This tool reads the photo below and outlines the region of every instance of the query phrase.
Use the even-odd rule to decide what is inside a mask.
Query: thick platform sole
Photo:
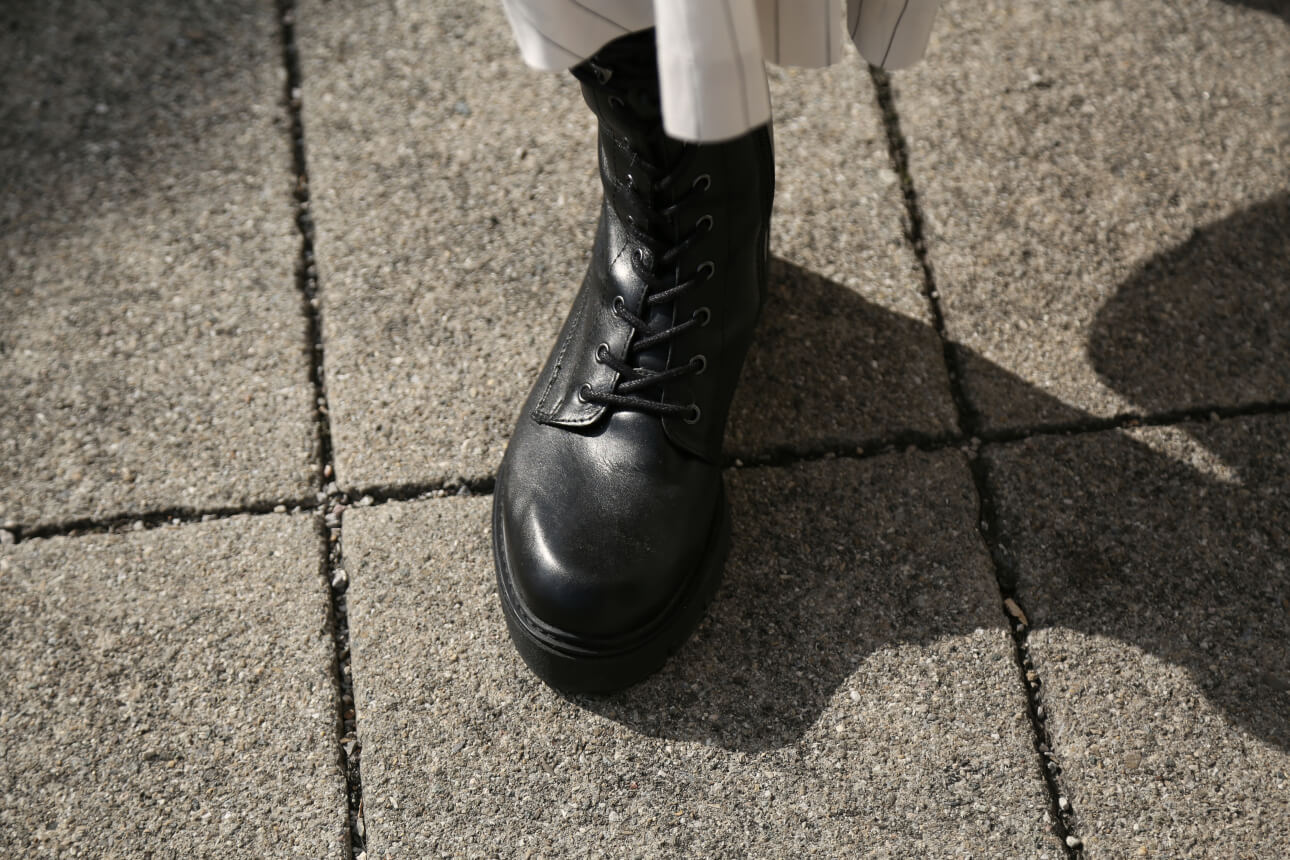
[[[555,629],[536,618],[524,603],[508,566],[502,517],[502,492],[494,493],[492,542],[499,595],[510,637],[522,659],[539,678],[555,689],[568,693],[608,693],[632,686],[658,671],[672,654],[682,646],[698,626],[721,581],[730,542],[730,513],[723,489],[710,534],[710,540],[699,568],[663,612],[641,628],[610,638],[591,638]]]

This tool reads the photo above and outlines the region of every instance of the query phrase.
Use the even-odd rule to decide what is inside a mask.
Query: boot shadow
[[[1239,484],[1125,433],[1037,440],[1036,446],[999,448],[991,469],[1015,468],[1032,478],[1012,490],[998,490],[1004,510],[1001,540],[1019,572],[1021,595],[1035,604],[1034,627],[1059,626],[1118,641],[1185,668],[1225,718],[1262,740],[1290,750],[1290,515],[1283,489],[1290,484],[1290,421],[1271,417],[1195,426],[1198,443],[1230,463],[1241,477]],[[845,485],[842,464],[816,463],[785,470],[737,469],[729,475],[736,532],[724,582],[701,628],[656,677],[609,697],[578,697],[578,704],[649,736],[702,741],[730,750],[754,752],[798,743],[865,660],[882,649],[930,643],[1004,622],[993,580],[973,575],[975,561],[946,577],[953,556],[928,549],[923,518],[938,506],[928,484],[907,484],[899,464],[917,461],[923,474],[941,472],[950,489],[962,483],[966,463],[955,452],[869,460],[870,487]],[[1211,342],[1234,345],[1232,374],[1191,374],[1186,381],[1195,398],[1216,397],[1238,377],[1246,355],[1239,329],[1264,304],[1283,314],[1290,281],[1282,243],[1248,241],[1252,231],[1275,237],[1285,211],[1283,197],[1199,232],[1192,242],[1157,257],[1118,289],[1089,336],[1092,361],[1107,381],[1148,409],[1166,408],[1179,391],[1178,326],[1152,323],[1141,304],[1167,303]],[[864,350],[783,347],[802,332],[834,331],[840,318],[868,329],[863,338],[904,356],[927,350],[929,327],[869,303],[844,287],[781,262],[773,270],[772,292],[784,300],[793,289],[810,291],[799,320],[780,321],[761,362],[747,364],[741,387],[793,404],[795,421],[807,423],[807,446],[823,441],[810,421],[815,402],[800,396],[799,379],[844,379],[867,388],[849,395],[847,409],[892,398],[867,370]],[[993,381],[1006,395],[1039,403],[1051,414],[1079,413],[997,366],[988,365]],[[1205,314],[1215,291],[1241,284],[1250,270],[1263,272],[1261,292],[1224,315]],[[861,414],[850,415],[854,435],[830,430],[833,444],[859,443],[872,429]],[[1247,391],[1265,384],[1272,367],[1290,367],[1283,340]],[[1197,256],[1228,260],[1204,278],[1193,277]],[[777,429],[744,427],[735,438],[772,439]],[[1070,488],[1049,476],[1059,463],[1077,478]],[[974,530],[958,538],[982,552]],[[945,595],[984,588],[988,596]],[[757,420],[751,412],[735,413],[739,421]]]
[[[749,459],[849,449],[866,440],[889,436],[893,426],[912,438],[953,435],[958,429],[941,355],[941,345],[934,329],[859,298],[855,292],[781,258],[770,259],[768,299],[734,397],[724,448],[729,457]]]

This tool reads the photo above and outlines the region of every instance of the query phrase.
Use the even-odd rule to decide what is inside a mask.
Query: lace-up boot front
[[[768,227],[773,191],[773,164],[769,126],[723,143],[682,144],[662,132],[652,30],[616,40],[575,70],[586,101],[599,118],[599,158],[604,197],[588,271],[554,348],[526,403],[500,469],[494,497],[493,543],[500,595],[509,630],[522,657],[543,680],[566,691],[604,691],[628,686],[656,670],[692,632],[719,582],[729,539],[729,518],[720,469],[721,447],[729,405],[766,292]]]

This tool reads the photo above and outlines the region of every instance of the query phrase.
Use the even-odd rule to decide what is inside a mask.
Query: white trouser
[[[818,68],[842,59],[842,33],[847,34],[868,62],[890,69],[911,65],[923,56],[940,0],[848,0],[845,20],[840,13],[839,0],[502,0],[526,63],[536,68],[551,71],[566,69],[586,59],[606,43],[628,33],[655,26],[665,129],[673,138],[711,142],[735,136],[770,120],[770,105],[763,62]]]

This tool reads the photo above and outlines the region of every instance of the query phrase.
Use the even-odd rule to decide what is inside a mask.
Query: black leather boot
[[[717,587],[728,548],[730,527],[720,468],[722,441],[730,402],[766,293],[769,221],[773,194],[773,157],[769,125],[722,144],[683,144],[663,134],[652,30],[618,39],[575,70],[586,101],[599,118],[599,156],[604,198],[587,275],[545,367],[529,395],[501,466],[494,494],[493,545],[500,597],[511,637],[526,663],[548,684],[566,691],[607,691],[627,686],[656,671],[693,631]]]

